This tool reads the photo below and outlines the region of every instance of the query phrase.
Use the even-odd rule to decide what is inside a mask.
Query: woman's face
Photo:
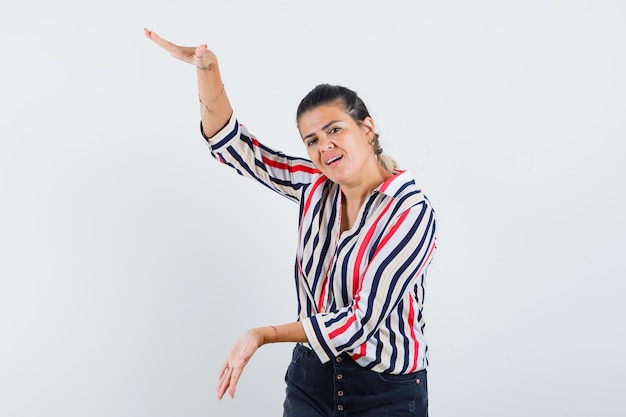
[[[368,117],[359,124],[346,112],[341,104],[326,104],[317,107],[301,115],[298,125],[299,130],[310,159],[321,172],[332,181],[341,185],[357,185],[361,176],[367,173],[369,169],[377,169],[378,164],[370,144],[374,134],[374,124],[372,119]]]

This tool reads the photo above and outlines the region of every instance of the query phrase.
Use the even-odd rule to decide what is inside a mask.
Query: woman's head
[[[308,111],[320,105],[337,103],[342,105],[344,109],[355,121],[359,122],[370,116],[369,112],[364,103],[353,90],[347,88],[342,86],[326,84],[319,84],[303,98],[298,107],[296,118],[298,123],[302,115]]]
[[[365,104],[355,91],[343,86],[326,84],[320,84],[308,93],[301,101],[297,109],[296,120],[299,127],[303,116],[304,115],[321,106],[328,105],[334,105],[340,108],[354,120],[358,124],[366,127],[370,125],[369,121],[371,121],[371,137],[370,144],[375,155],[378,161],[386,170],[391,172],[397,165],[393,159],[384,153],[379,141],[379,135],[374,130],[373,121]]]

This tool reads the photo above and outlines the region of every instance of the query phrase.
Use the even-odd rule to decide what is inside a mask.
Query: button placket
[[[344,358],[340,356],[335,358],[334,370],[335,372],[334,376],[335,378],[334,382],[335,394],[335,406],[336,412],[343,414],[346,410],[345,397],[344,399],[345,391],[345,379],[348,375],[346,373],[348,370],[343,363]]]

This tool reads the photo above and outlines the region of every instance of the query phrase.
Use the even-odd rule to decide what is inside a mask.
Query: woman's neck
[[[393,175],[393,174],[381,167],[376,173],[365,179],[353,186],[345,185],[341,185],[342,197],[342,220],[341,218],[342,231],[350,229],[353,225],[357,218],[361,208],[365,202],[376,188]]]
[[[358,181],[352,184],[339,184],[344,197],[344,202],[350,205],[360,207],[374,190],[380,186],[380,185],[394,174],[386,170],[382,166],[378,165],[376,170],[372,170],[370,175],[361,177]]]

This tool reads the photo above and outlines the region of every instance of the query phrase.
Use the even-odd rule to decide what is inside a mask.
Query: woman
[[[423,334],[422,304],[426,269],[436,248],[434,211],[408,172],[398,170],[393,160],[382,153],[374,123],[361,99],[351,90],[339,86],[319,85],[302,100],[297,111],[297,125],[309,159],[290,157],[261,145],[235,117],[221,79],[216,57],[204,44],[196,48],[176,46],[146,29],[145,35],[176,58],[196,66],[201,114],[201,130],[215,158],[246,176],[256,180],[300,205],[299,237],[295,270],[299,321],[287,324],[250,329],[240,338],[230,351],[220,373],[217,394],[220,400],[226,392],[232,397],[243,369],[259,347],[267,343],[296,342],[292,361],[285,378],[287,385],[283,416],[427,416],[428,405],[426,375],[427,349]]]

